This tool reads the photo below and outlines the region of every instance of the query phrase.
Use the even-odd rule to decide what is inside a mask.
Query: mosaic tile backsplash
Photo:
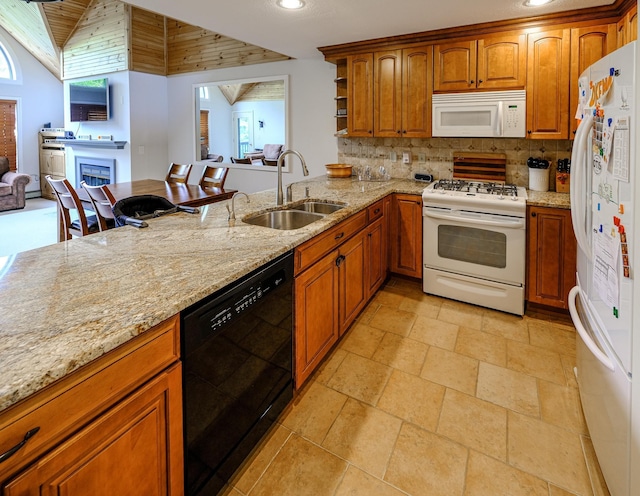
[[[529,187],[529,171],[526,164],[529,157],[545,159],[550,161],[549,174],[549,190],[555,191],[555,176],[558,159],[571,158],[572,140],[537,140],[498,138],[441,138],[419,139],[385,138],[338,138],[338,162],[352,165],[356,175],[367,166],[377,172],[382,165],[393,178],[411,179],[416,172],[433,174],[435,179],[451,178],[453,169],[453,155],[455,151],[503,153],[507,156],[506,181],[524,187]],[[403,152],[411,152],[411,164],[402,163]],[[396,161],[391,161],[392,153],[396,153]]]

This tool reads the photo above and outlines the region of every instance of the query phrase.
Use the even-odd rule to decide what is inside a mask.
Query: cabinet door
[[[526,83],[526,36],[522,34],[493,36],[478,40],[477,48],[478,52],[477,69],[477,89],[507,89],[524,88]]]
[[[390,272],[405,275],[416,278],[422,278],[422,204],[421,197],[416,195],[396,194],[392,201],[390,221],[389,223],[391,256],[390,261]]]
[[[529,138],[538,139],[567,139],[569,132],[568,117],[569,113],[570,29],[560,29],[551,31],[529,34],[527,59],[528,63],[527,86],[527,132]]]
[[[56,448],[7,484],[3,491],[4,496],[33,495],[92,495],[183,494],[183,479],[181,372],[181,365],[177,364],[164,372]]]
[[[385,227],[386,218],[379,218],[368,227],[366,231],[366,248],[365,252],[367,257],[368,273],[366,288],[366,296],[368,300],[380,287],[386,278],[387,268],[387,239]]]
[[[570,89],[570,105],[569,109],[570,125],[570,138],[574,137],[577,127],[577,123],[574,117],[578,104],[578,80],[583,71],[595,62],[616,49],[616,25],[612,23],[581,28],[575,28],[571,30],[571,66]]]
[[[366,264],[365,247],[365,232],[360,232],[340,247],[336,263],[339,274],[339,334],[343,334],[355,319],[366,303],[366,292],[368,272]]]
[[[373,136],[373,53],[348,57],[348,98],[347,102],[348,126],[348,135],[353,136],[369,137]]]
[[[576,241],[573,233],[570,210],[539,207],[529,207],[527,234],[528,238],[528,263],[527,299],[531,302],[566,309],[568,308],[568,293],[575,284],[576,258]]]
[[[431,115],[432,81],[433,65],[432,46],[425,46],[402,50],[402,137],[417,138],[431,137]]]
[[[400,49],[392,51],[378,52],[374,54],[374,104],[373,108],[374,122],[374,137],[399,137],[401,132],[402,104],[402,58]]]
[[[475,89],[476,85],[476,41],[465,41],[434,45],[434,91],[454,91]]]
[[[337,340],[338,336],[338,272],[335,262],[339,252],[334,251],[323,258],[306,271],[295,278],[295,355],[296,361],[295,366],[296,372],[295,379],[296,389],[301,386]]]

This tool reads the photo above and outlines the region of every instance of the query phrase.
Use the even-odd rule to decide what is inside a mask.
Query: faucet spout
[[[237,192],[232,196],[231,203],[231,209],[229,212],[229,220],[234,220],[236,219],[235,214],[235,201],[236,197],[243,195],[246,199],[248,204],[249,202],[250,204],[250,200],[247,194],[243,192]],[[227,205],[227,209],[229,209],[228,204]]]
[[[309,172],[305,160],[301,154],[294,150],[290,149],[284,151],[279,157],[277,163],[277,182],[276,201],[276,205],[279,206],[283,205],[283,199],[282,174],[282,168],[284,161],[285,155],[292,154],[298,157],[300,160],[303,171],[304,176],[308,176]]]

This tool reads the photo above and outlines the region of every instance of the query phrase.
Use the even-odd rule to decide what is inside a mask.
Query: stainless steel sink
[[[345,207],[345,205],[338,204],[313,201],[309,201],[296,206],[290,208],[297,210],[308,212],[317,213],[326,215],[332,213]]]
[[[324,217],[322,214],[294,209],[286,209],[267,212],[251,216],[243,219],[243,222],[254,225],[282,230],[289,230],[298,229],[307,225]]]

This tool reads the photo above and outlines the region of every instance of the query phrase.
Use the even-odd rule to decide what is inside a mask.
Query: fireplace
[[[97,186],[115,183],[115,179],[116,159],[109,159],[90,157],[85,157],[75,156],[75,163],[77,187],[81,186],[81,181],[85,181],[89,186]]]

